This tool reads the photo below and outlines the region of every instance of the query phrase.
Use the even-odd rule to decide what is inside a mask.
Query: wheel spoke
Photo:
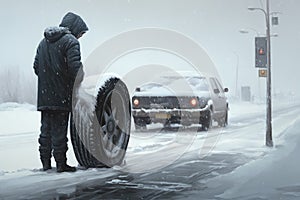
[[[114,147],[113,140],[112,138],[114,137],[110,137],[110,138],[107,144],[107,149],[110,153],[111,151],[112,153],[113,145]]]
[[[117,133],[115,132],[117,131],[115,131],[112,136],[112,139],[111,140],[114,145],[117,145],[118,143],[118,137],[119,137]]]
[[[119,121],[121,120],[115,120],[115,127],[118,128],[119,128],[120,124],[119,126]]]
[[[105,146],[107,146],[107,144],[109,141],[109,139],[107,135],[106,134],[103,138],[104,147]]]
[[[125,135],[127,134],[122,131],[121,130],[119,134],[118,143],[116,145],[120,148],[122,148],[123,143],[125,140]]]

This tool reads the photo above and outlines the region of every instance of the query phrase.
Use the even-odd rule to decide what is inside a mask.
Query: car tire
[[[146,130],[147,130],[147,128],[146,124],[139,124],[135,123],[135,130],[139,131]]]
[[[80,165],[86,167],[111,167],[115,165],[121,165],[125,156],[130,136],[131,110],[130,99],[127,87],[120,79],[113,77],[107,80],[104,85],[99,89],[96,101],[95,110],[92,116],[86,117],[88,121],[82,117],[72,115],[71,120],[71,138],[74,151],[77,160]]]
[[[201,129],[199,130],[204,131],[208,131],[212,126],[212,112],[211,110],[207,110],[204,115],[205,116],[201,116],[201,113],[200,115],[200,119]]]
[[[178,132],[179,128],[178,126],[172,126],[171,123],[167,123],[162,126],[165,128],[162,128],[166,131],[174,132]]]
[[[224,117],[220,120],[219,125],[219,126],[224,127],[226,127],[228,124],[228,111],[226,110]]]

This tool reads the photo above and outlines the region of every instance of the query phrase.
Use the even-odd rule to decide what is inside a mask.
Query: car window
[[[224,93],[224,90],[220,83],[218,79],[215,79],[217,85],[221,93]]]
[[[169,85],[173,83],[175,81],[179,80],[181,78],[182,80],[182,77],[170,76],[163,76],[161,77],[156,81],[162,85]]]
[[[148,83],[140,87],[142,89],[140,90],[146,91],[157,87],[161,87],[162,85],[158,83]]]
[[[207,80],[203,77],[187,77],[187,80],[190,85],[194,87],[198,90],[203,91],[208,91],[208,85]]]
[[[192,87],[197,90],[202,91],[209,91],[209,85],[206,78],[204,77],[194,76],[196,77],[188,76],[185,77],[181,76],[162,76],[154,82],[148,83],[140,87],[141,89],[141,90],[145,91],[158,87],[168,86],[172,85],[181,84],[184,82],[187,83]]]
[[[219,91],[219,89],[214,79],[215,78],[210,78],[209,81],[210,79],[210,83],[212,88],[215,94],[216,93],[218,92],[215,92],[217,88]]]

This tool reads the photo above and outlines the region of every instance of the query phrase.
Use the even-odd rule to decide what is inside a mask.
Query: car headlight
[[[197,104],[198,102],[196,98],[191,98],[190,101],[190,105],[193,107],[197,106]]]
[[[133,102],[134,107],[138,107],[140,103],[139,99],[135,98],[134,97]]]

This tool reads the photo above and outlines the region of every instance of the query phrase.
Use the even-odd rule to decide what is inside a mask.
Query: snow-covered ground
[[[210,190],[226,185],[226,190],[216,197],[223,199],[300,199],[300,173],[299,169],[300,161],[299,155],[300,147],[300,112],[299,105],[294,107],[275,106],[273,117],[273,137],[275,142],[274,148],[270,149],[264,146],[263,142],[258,140],[257,135],[264,137],[265,123],[258,123],[251,131],[253,135],[247,135],[243,138],[236,140],[234,136],[231,141],[224,140],[219,142],[214,151],[226,151],[227,153],[231,151],[242,152],[247,155],[261,154],[262,155],[248,163],[227,174],[219,176],[204,182]],[[243,133],[247,133],[248,126],[245,126]],[[233,148],[225,143],[230,143],[235,147]],[[248,108],[253,112],[250,105]]]
[[[58,174],[54,171],[44,172],[38,171],[41,166],[39,159],[37,138],[39,134],[40,118],[40,113],[35,111],[34,105],[8,103],[0,105],[0,199],[22,199],[36,195],[37,199],[50,191],[54,191],[58,194],[68,194],[73,193],[78,183],[88,183],[93,180],[97,180],[118,174],[118,170],[123,170],[131,172],[154,171],[171,164],[179,157],[196,151],[198,156],[193,159],[198,160],[210,154],[217,153],[224,153],[229,154],[240,153],[254,159],[229,173],[217,176],[210,179],[198,180],[207,186],[209,190],[216,190],[220,187],[226,185],[226,189],[218,194],[216,198],[227,199],[249,199],[274,197],[287,195],[296,199],[300,197],[300,174],[297,169],[300,159],[296,156],[300,149],[300,130],[300,108],[296,103],[278,102],[273,103],[273,133],[275,148],[265,148],[265,104],[255,104],[247,102],[236,102],[230,104],[230,115],[229,126],[225,129],[214,127],[211,131],[195,133],[189,129],[179,134],[173,133],[166,134],[159,132],[157,126],[152,126],[147,133],[137,133],[133,129],[126,158],[127,162],[125,168],[80,170],[75,173],[66,173]],[[69,141],[68,164],[78,165]],[[187,143],[191,139],[193,140]]]

